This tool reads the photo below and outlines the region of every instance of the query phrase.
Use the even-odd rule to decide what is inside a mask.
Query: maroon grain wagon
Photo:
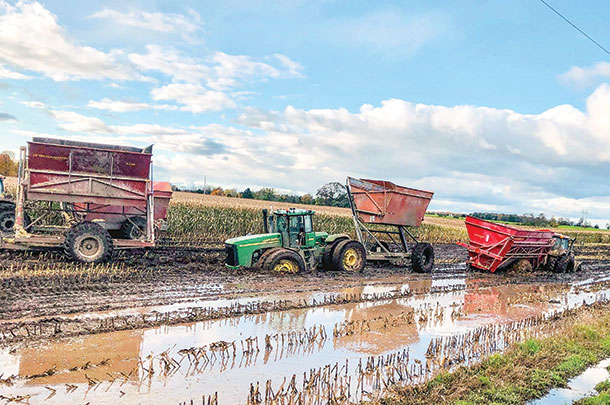
[[[358,179],[347,177],[346,186],[357,237],[367,251],[367,260],[374,261],[396,262],[402,259],[410,260],[413,270],[419,272],[431,272],[434,265],[434,252],[431,243],[419,242],[409,228],[420,226],[434,193],[400,186],[388,181],[380,180]],[[407,241],[407,236],[416,243],[410,250]]]
[[[5,222],[0,247],[8,249],[28,249],[38,247],[62,247],[71,259],[84,262],[101,262],[109,259],[114,249],[151,247],[155,245],[155,231],[164,221],[171,196],[171,189],[168,183],[152,183],[152,145],[146,148],[96,144],[44,138],[34,138],[20,152],[17,201],[0,204],[0,218],[10,218],[11,208],[14,213],[14,226],[7,229],[10,222]],[[25,210],[26,202],[37,202],[37,210],[42,211],[32,222]],[[63,219],[63,225],[48,225],[49,219]]]
[[[458,242],[458,245],[465,247],[468,251],[468,265],[478,269],[494,272],[499,269],[507,269],[517,264],[531,269],[544,268],[556,272],[576,271],[579,267],[575,262],[572,250],[574,240],[550,230],[540,230],[522,229],[503,224],[495,223],[473,217],[467,215],[465,222],[469,238],[468,244]]]

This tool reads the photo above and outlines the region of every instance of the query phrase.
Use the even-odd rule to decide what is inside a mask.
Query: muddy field
[[[583,305],[606,301],[610,286],[609,245],[579,245],[576,258],[584,263],[583,271],[574,274],[516,273],[505,272],[490,274],[466,270],[464,250],[456,245],[435,245],[437,269],[431,274],[415,274],[403,267],[368,266],[362,274],[323,272],[284,276],[254,271],[232,271],[224,268],[222,246],[210,244],[189,250],[169,248],[120,254],[110,269],[87,269],[67,263],[57,253],[0,253],[1,290],[0,295],[0,399],[36,403],[182,403],[264,403],[296,403],[297,398],[307,398],[306,403],[322,403],[330,397],[346,401],[376,398],[392,383],[413,384],[424,381],[439,371],[476,361],[523,337],[525,332],[538,333],[548,319]],[[459,346],[474,348],[468,352],[457,350]]]

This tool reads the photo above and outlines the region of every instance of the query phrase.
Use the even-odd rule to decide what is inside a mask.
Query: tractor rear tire
[[[71,227],[66,234],[64,244],[64,253],[72,260],[85,263],[100,263],[108,261],[111,258],[113,250],[113,242],[109,233],[99,225],[91,222],[81,222]]]
[[[333,258],[334,250],[341,241],[348,240],[345,238],[341,238],[330,243],[326,246],[323,255],[323,259],[322,263],[324,269],[330,271],[335,271],[339,269],[334,265]]]
[[[15,205],[11,203],[9,204],[4,204],[0,205],[0,235],[12,235],[14,232],[13,226],[15,225]],[[24,227],[30,226],[31,220],[28,214],[24,212]]]
[[[265,269],[277,273],[282,273],[293,274],[300,273],[305,271],[305,263],[299,254],[291,250],[283,248],[281,248],[270,254],[265,264]]]
[[[430,273],[434,266],[434,252],[433,248],[431,244],[423,242],[424,243],[417,243],[413,248],[411,254],[411,266],[414,272],[423,273]]]
[[[565,254],[560,257],[559,257],[555,266],[554,271],[556,273],[561,273],[572,272],[574,269],[574,259],[573,255]]]
[[[120,231],[123,239],[127,239],[136,240],[141,239],[146,236],[146,230],[147,222],[145,218],[141,217],[132,217],[127,219],[122,223]]]
[[[267,269],[266,265],[269,258],[273,253],[277,251],[282,250],[282,248],[276,247],[275,248],[271,248],[263,252],[258,259],[255,265],[255,267],[257,267],[262,270],[267,270]]]
[[[363,245],[358,241],[346,239],[339,242],[334,249],[333,256],[333,265],[337,270],[347,272],[358,273],[362,271],[366,264],[366,252]]]

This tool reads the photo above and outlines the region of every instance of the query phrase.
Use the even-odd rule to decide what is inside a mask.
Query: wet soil
[[[224,254],[220,245],[211,245],[198,249],[157,249],[153,251],[125,251],[118,255],[111,265],[120,272],[89,277],[64,275],[54,276],[9,277],[0,280],[0,333],[4,332],[14,340],[67,334],[91,333],[104,328],[130,329],[162,323],[173,324],[185,321],[184,314],[192,307],[221,307],[233,300],[259,301],[267,304],[250,312],[280,309],[272,298],[279,294],[293,294],[322,293],[349,288],[459,277],[476,280],[486,285],[513,283],[577,283],[610,275],[610,260],[606,258],[608,245],[588,245],[579,247],[577,258],[584,263],[583,271],[573,274],[556,274],[541,272],[522,274],[499,272],[495,274],[466,270],[464,249],[456,245],[435,245],[436,267],[432,274],[418,274],[405,267],[370,265],[361,273],[321,272],[280,276],[255,270],[230,270],[223,266]],[[46,266],[71,266],[61,256],[47,253],[5,253],[0,253],[0,269],[37,267],[43,261]],[[132,323],[117,319],[115,324],[99,326],[99,313],[104,311],[114,317],[124,315],[178,312],[180,316],[151,317]],[[4,326],[11,324],[21,325],[21,333],[12,332]],[[210,314],[197,314],[194,318],[191,312],[191,320],[210,319]],[[57,317],[61,317],[62,327],[58,326]],[[297,302],[296,306],[311,305]]]

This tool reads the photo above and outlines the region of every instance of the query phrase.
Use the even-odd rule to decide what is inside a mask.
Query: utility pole
[[[204,187],[203,192],[204,196],[207,192],[207,177],[208,176],[204,175]]]

